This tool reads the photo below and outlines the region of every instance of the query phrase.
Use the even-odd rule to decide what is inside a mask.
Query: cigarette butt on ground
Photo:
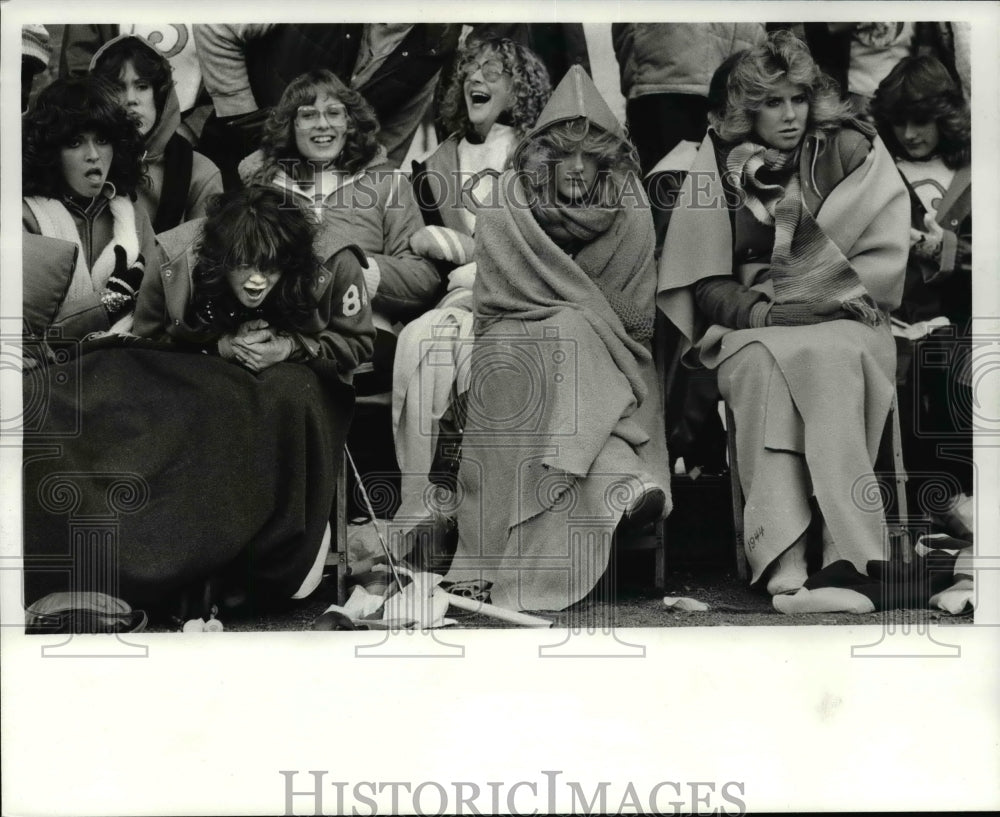
[[[546,628],[551,628],[553,624],[551,620],[500,607],[480,601],[467,598],[444,592],[449,604],[461,609],[527,627]]]

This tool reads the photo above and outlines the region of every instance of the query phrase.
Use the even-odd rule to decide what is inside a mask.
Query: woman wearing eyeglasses
[[[402,492],[404,500],[396,519],[419,519],[427,514],[426,504],[435,500],[426,490],[436,441],[446,439],[457,424],[452,396],[465,390],[464,382],[457,382],[461,359],[468,351],[472,336],[472,291],[476,266],[473,260],[475,217],[463,200],[463,188],[483,174],[502,172],[513,149],[536,120],[550,97],[551,87],[547,71],[535,53],[507,38],[470,39],[458,55],[455,69],[441,99],[441,119],[451,134],[426,161],[413,163],[413,186],[427,227],[413,236],[410,247],[435,263],[448,280],[447,292],[436,307],[407,325],[400,336],[393,377],[393,425],[397,459],[403,475]]]
[[[316,242],[350,243],[359,246],[366,256],[364,303],[370,299],[376,326],[379,330],[374,357],[376,387],[388,387],[397,326],[423,312],[439,294],[440,278],[433,265],[410,248],[410,239],[423,225],[410,182],[387,163],[385,150],[377,140],[379,126],[372,108],[359,93],[348,88],[331,72],[320,68],[303,74],[289,84],[265,124],[261,150],[245,159],[239,170],[244,181],[276,186],[287,193],[289,202],[297,202],[311,211],[319,226]]]

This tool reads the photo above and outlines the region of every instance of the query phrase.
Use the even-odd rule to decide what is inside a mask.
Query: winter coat
[[[330,252],[317,278],[313,293],[319,303],[306,328],[291,334],[296,344],[292,359],[327,358],[337,361],[339,372],[345,376],[371,356],[374,333],[370,312],[361,295],[364,285],[359,260],[348,245]],[[220,334],[207,335],[203,328],[191,326],[186,317],[193,290],[192,274],[197,260],[196,245],[204,219],[198,219],[159,236],[167,261],[148,272],[139,296],[132,332],[142,337],[203,346],[212,350]]]
[[[81,339],[91,332],[105,331],[110,328],[107,313],[101,302],[101,291],[97,288],[85,298],[73,304],[66,301],[75,265],[62,263],[66,259],[62,252],[51,253],[58,244],[34,242],[30,254],[27,244],[24,249],[24,275],[41,275],[48,280],[47,286],[56,298],[56,311],[51,313],[51,326],[63,326],[63,336]],[[107,183],[103,193],[87,203],[75,198],[66,197],[60,200],[75,224],[87,269],[93,270],[95,262],[113,238],[114,220],[109,203],[115,194],[113,185]],[[141,207],[134,210],[138,247],[147,269],[160,263],[160,249],[148,219]],[[22,227],[24,232],[37,236],[42,235],[42,231],[28,204],[22,203]],[[41,292],[41,287],[30,285],[32,291]],[[28,297],[29,286],[26,282],[24,296]],[[43,312],[49,314],[47,307]]]
[[[363,24],[237,24],[233,25],[195,25],[194,31],[206,89],[211,94],[218,117],[238,116],[275,105],[289,82],[306,71],[316,68],[327,68],[364,96],[375,110],[380,122],[386,123],[436,75],[441,66],[456,50],[460,26],[452,24],[412,24],[389,54],[378,54],[379,26],[372,26],[368,36],[373,52],[371,59],[359,53],[365,32]]]
[[[763,24],[757,23],[617,23],[612,25],[612,36],[621,76],[621,91],[627,99],[653,94],[688,94],[707,97],[710,80],[717,67],[730,55],[762,42],[766,36]]]
[[[434,304],[441,291],[441,279],[433,264],[412,251],[409,243],[411,236],[424,226],[409,180],[386,163],[385,150],[381,150],[365,169],[348,178],[338,187],[328,193],[319,205],[303,194],[283,172],[279,171],[271,183],[287,192],[316,215],[324,241],[355,244],[376,264],[380,280],[371,301],[373,310],[393,321],[410,319]],[[244,183],[253,180],[263,157],[259,152],[249,156],[239,167]]]

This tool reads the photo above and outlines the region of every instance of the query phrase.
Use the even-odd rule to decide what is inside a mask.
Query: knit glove
[[[473,288],[477,271],[477,266],[476,261],[455,267],[448,275],[447,291],[451,292],[456,289],[463,288],[471,291]]]
[[[608,291],[604,293],[614,311],[621,321],[627,333],[636,340],[644,342],[652,339],[654,332],[654,313],[652,309],[641,309],[619,292]]]
[[[798,326],[809,325],[841,319],[851,319],[850,314],[843,309],[841,302],[833,300],[816,303],[772,303],[766,313],[765,326]]]
[[[110,318],[115,318],[134,308],[136,296],[144,276],[144,266],[145,260],[143,255],[139,254],[134,265],[130,268],[127,261],[126,250],[120,245],[115,245],[113,249],[115,257],[115,266],[102,294],[101,300]]]
[[[453,229],[439,226],[429,226],[419,230],[410,237],[410,247],[418,256],[437,261],[444,261],[459,265],[466,264],[472,260],[475,246],[474,239]]]

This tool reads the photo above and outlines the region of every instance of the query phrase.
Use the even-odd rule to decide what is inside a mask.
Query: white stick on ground
[[[550,620],[520,612],[507,609],[483,602],[448,593],[444,593],[450,605],[472,612],[523,626],[541,628],[551,628],[554,623]]]

